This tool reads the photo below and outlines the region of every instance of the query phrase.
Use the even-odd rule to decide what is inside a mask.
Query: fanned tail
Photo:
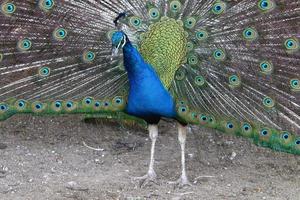
[[[207,126],[224,132],[252,138],[258,144],[289,153],[300,154],[300,77],[299,24],[300,18],[299,13],[300,5],[297,0],[244,0],[240,1],[204,0],[158,0],[148,1],[142,0],[64,1],[42,0],[13,1],[1,0],[0,35],[0,121],[18,113],[57,114],[78,113],[93,114],[101,112],[119,112],[124,110],[126,103],[127,76],[122,63],[122,56],[112,58],[110,37],[115,30],[114,18],[126,11],[126,17],[120,19],[120,24],[132,42],[150,64],[152,64],[165,85],[177,100],[178,117],[187,122]],[[165,55],[167,59],[156,60],[152,52],[146,52],[153,43],[145,40],[157,24],[164,21],[174,25],[169,35],[184,38],[187,49],[179,52],[174,48],[174,55],[187,54],[182,61],[180,56],[169,57]],[[159,44],[159,54],[166,53],[163,44]],[[174,45],[170,39],[170,44]]]
[[[264,0],[256,1],[189,1],[183,16],[186,20],[185,24],[192,24],[189,33],[190,42],[188,44],[189,53],[187,57],[187,63],[177,71],[172,89],[173,94],[178,98],[178,114],[191,123],[199,124],[215,128],[224,132],[253,138],[256,144],[291,153],[300,154],[300,66],[299,40],[300,36],[299,24],[300,18],[299,14],[300,4],[297,0],[279,1]]]

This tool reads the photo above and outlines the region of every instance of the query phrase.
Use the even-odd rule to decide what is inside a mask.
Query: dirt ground
[[[192,127],[188,135],[187,148],[187,173],[194,186],[181,188],[169,185],[168,181],[177,179],[180,174],[180,156],[175,123],[160,122],[160,133],[156,148],[156,159],[155,168],[159,180],[140,189],[138,182],[132,180],[132,177],[145,175],[148,166],[151,143],[146,131],[126,128],[118,124],[90,123],[84,123],[80,116],[71,116],[50,118],[46,117],[16,116],[11,119],[0,123],[0,200],[96,200],[130,200],[161,199],[182,200],[186,199],[219,200],[247,199],[252,200],[300,200],[300,156],[286,154],[255,146],[249,140],[226,135],[214,131],[196,127]],[[99,150],[92,150],[84,146],[83,142]]]

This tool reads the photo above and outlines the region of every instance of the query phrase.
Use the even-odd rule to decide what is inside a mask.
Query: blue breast
[[[123,49],[124,59],[124,64],[127,71],[130,85],[128,100],[126,111],[127,113],[142,118],[161,117],[176,118],[176,113],[174,99],[170,94],[165,88],[161,82],[157,74],[153,68],[150,64],[146,63],[138,51],[133,47],[129,41],[128,41]]]

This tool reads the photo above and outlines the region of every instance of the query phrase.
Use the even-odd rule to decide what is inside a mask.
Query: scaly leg
[[[154,160],[155,149],[155,145],[158,135],[158,126],[157,124],[155,125],[150,125],[148,126],[149,136],[152,142],[151,148],[151,152],[150,161],[148,172],[145,176],[133,178],[136,180],[142,180],[141,185],[145,185],[149,182],[155,182],[156,178],[156,174],[154,170],[154,164],[155,158]]]
[[[186,174],[185,161],[185,146],[187,134],[187,126],[184,126],[179,123],[178,124],[178,138],[181,148],[181,158],[182,172],[181,176],[177,181],[173,182],[168,182],[171,184],[177,184],[182,187],[183,186],[187,185],[191,186],[191,184],[188,179]]]

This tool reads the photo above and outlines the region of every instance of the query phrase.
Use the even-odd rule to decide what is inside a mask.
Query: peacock
[[[186,185],[190,184],[185,169],[185,143],[189,125],[197,125],[248,138],[258,145],[278,151],[300,155],[300,54],[299,50],[300,30],[300,5],[299,0],[112,0],[0,0],[1,9],[0,18],[0,120],[5,120],[16,114],[52,115],[81,114],[102,118],[112,118],[146,123],[152,143],[149,169],[145,176],[137,178],[144,181],[155,180],[156,176],[154,165],[155,144],[158,136],[158,123],[163,118],[174,119],[178,124],[178,137],[181,149],[181,160],[182,170],[181,177],[175,183]]]

